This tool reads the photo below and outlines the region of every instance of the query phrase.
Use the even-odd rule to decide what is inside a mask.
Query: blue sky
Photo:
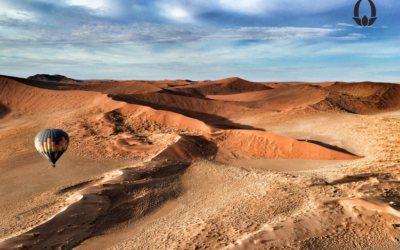
[[[358,27],[352,18],[356,0],[248,0],[244,1],[230,0],[74,0],[0,0],[0,74],[25,77],[39,73],[61,74],[78,79],[126,79],[149,80],[171,79],[212,80],[235,76],[254,81],[365,81],[400,82],[400,25],[400,1],[386,0],[375,0],[378,20],[370,27]],[[362,0],[359,15],[370,17],[370,8],[367,0]]]

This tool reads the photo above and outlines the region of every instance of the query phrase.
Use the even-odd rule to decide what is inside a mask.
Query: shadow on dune
[[[11,112],[11,110],[6,106],[1,103],[0,104],[0,119],[7,115],[7,114]]]
[[[109,186],[105,185],[106,189],[102,194],[110,200],[110,208],[104,217],[99,219],[98,227],[94,233],[89,238],[103,235],[110,228],[129,221],[133,223],[140,221],[144,217],[149,215],[158,209],[168,201],[176,199],[184,190],[181,180],[181,176],[192,163],[187,162],[169,161],[150,162],[146,164],[138,170],[129,169],[123,170],[127,176],[133,176],[133,178],[128,178],[118,184],[114,183]],[[138,195],[144,193],[146,195]]]
[[[198,99],[208,100],[212,100],[208,98],[207,98],[202,94],[194,89],[191,93],[181,91],[165,89],[163,89],[160,91],[156,93],[162,93],[174,95],[189,97],[200,98]]]
[[[170,111],[176,113],[195,119],[199,120],[209,125],[217,128],[226,129],[241,129],[252,130],[267,131],[261,128],[256,128],[252,126],[235,123],[223,117],[217,115],[200,112],[173,107],[154,103],[137,100],[129,97],[109,95],[113,99],[117,101],[122,101],[130,104],[134,104],[138,105],[145,106],[158,110]]]
[[[198,136],[180,135],[181,138],[174,144],[170,146],[160,153],[153,159],[175,160],[177,161],[182,160],[194,160],[200,158],[210,160],[215,158],[217,154],[219,149],[215,142],[209,140],[203,136]]]
[[[367,174],[362,174],[347,176],[341,179],[337,180],[334,181],[329,183],[331,185],[343,184],[346,183],[363,181],[368,180],[371,178],[375,177],[379,177],[379,174],[365,173]]]
[[[357,155],[350,152],[345,149],[335,146],[322,142],[313,140],[298,139],[298,141],[304,141],[318,145],[332,150],[344,153],[355,156],[357,156]]]
[[[63,193],[72,192],[83,188],[93,182],[91,181],[85,181],[87,182],[83,182],[73,186],[66,188],[63,189],[58,192]]]

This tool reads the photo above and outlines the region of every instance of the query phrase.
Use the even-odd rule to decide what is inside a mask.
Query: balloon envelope
[[[69,137],[67,133],[62,130],[58,129],[47,129],[38,133],[35,138],[35,146],[38,151],[47,159],[52,162],[54,167],[57,161],[67,149],[69,144]]]

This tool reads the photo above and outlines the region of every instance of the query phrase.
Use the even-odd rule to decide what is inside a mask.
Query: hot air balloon
[[[58,129],[47,129],[38,133],[35,138],[35,146],[38,151],[47,159],[54,165],[52,165],[54,168],[57,161],[67,149],[69,144],[69,137],[67,133],[62,130]]]

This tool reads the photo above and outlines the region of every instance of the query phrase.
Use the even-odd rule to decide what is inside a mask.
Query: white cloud
[[[30,20],[34,19],[34,15],[31,13],[26,11],[5,9],[0,9],[0,15],[7,18],[11,18],[21,20]]]
[[[66,4],[72,6],[79,6],[91,9],[92,10],[101,15],[109,16],[113,15],[117,15],[121,13],[122,12],[121,8],[118,3],[118,1],[102,0],[66,0]]]
[[[352,27],[356,26],[354,24],[344,23],[338,23],[335,25],[341,26]]]
[[[356,25],[357,24],[343,23],[338,23],[335,25],[339,26],[348,27],[361,28],[359,29],[364,28],[376,28],[374,29],[381,28],[388,28],[388,26],[368,26],[364,27]]]
[[[160,14],[166,18],[183,23],[195,23],[196,21],[192,14],[188,9],[181,6],[177,3],[164,1],[157,4],[158,10]]]
[[[364,38],[366,38],[366,35],[358,33],[351,33],[347,35],[342,37],[338,37],[337,39],[342,40],[358,40]]]
[[[290,13],[308,14],[334,10],[335,8],[339,8],[343,6],[349,5],[348,0],[323,1],[307,0],[228,0],[218,0],[214,1],[204,0],[158,0],[154,2],[159,6],[169,6],[169,8],[174,8],[178,6],[191,13],[193,19],[196,15],[208,12],[217,12],[224,11],[247,14],[248,15],[269,15],[278,11]],[[165,15],[165,9],[160,7],[160,14]],[[350,8],[353,8],[353,4]]]
[[[33,21],[36,17],[35,13],[30,12],[25,10],[23,10],[14,5],[11,2],[5,1],[1,2],[0,3],[0,19],[8,19],[29,20]]]
[[[255,39],[259,40],[276,39],[303,39],[322,38],[327,36],[327,35],[336,31],[335,29],[322,28],[292,27],[243,27],[239,28],[225,29],[220,29],[216,32],[207,36],[210,37],[228,39]]]
[[[188,13],[188,12],[181,8],[177,7],[178,8],[174,8],[169,11],[169,12],[172,17],[172,18],[177,19],[187,18],[191,16]]]
[[[275,7],[277,7],[273,5],[277,5],[272,1],[252,0],[241,1],[235,0],[219,0],[219,4],[220,4],[222,8],[238,12],[250,13],[259,13],[264,12],[266,8]]]
[[[120,24],[100,23],[85,24],[79,27],[70,28],[65,31],[61,30],[56,31],[43,29],[34,25],[19,21],[21,22],[0,22],[0,34],[7,27],[17,32],[23,29],[25,36],[30,40],[25,40],[20,37],[7,36],[3,42],[37,43],[50,44],[80,44],[119,43],[133,42],[142,43],[170,43],[187,42],[203,40],[263,40],[286,39],[317,39],[335,37],[336,33],[340,29],[326,28],[286,27],[251,27],[229,28],[212,28],[189,25],[168,25],[145,23]],[[339,36],[338,38],[346,39],[350,38],[355,39],[363,37],[352,33],[353,34]],[[181,18],[184,14],[179,12],[175,14]],[[33,35],[29,39],[29,33]]]
[[[273,12],[278,10],[279,11],[297,12],[301,11],[303,13],[312,13],[325,11],[334,9],[347,4],[349,2],[346,0],[324,1],[304,0],[299,1],[287,0],[270,0],[266,1],[260,0],[249,0],[245,1],[241,0],[219,0],[218,3],[221,8],[230,10],[232,11],[245,13],[250,14],[265,14]]]

